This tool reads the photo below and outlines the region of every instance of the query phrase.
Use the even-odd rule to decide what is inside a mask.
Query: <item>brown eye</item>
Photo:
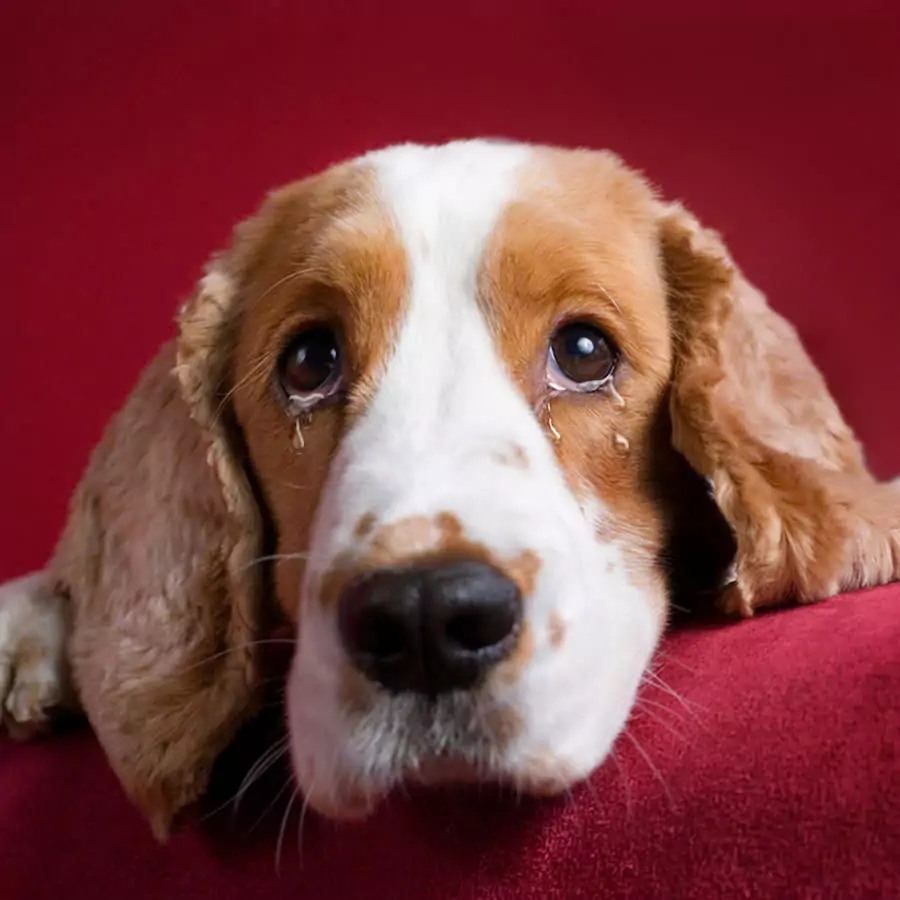
[[[290,401],[302,406],[309,405],[334,393],[340,382],[340,356],[337,338],[331,328],[317,327],[301,333],[294,338],[283,353],[279,366],[279,378],[281,386]]]
[[[600,329],[591,324],[582,322],[571,322],[560,327],[551,340],[548,362],[548,377],[552,387],[559,389],[587,391],[596,389],[613,374],[617,361],[617,353],[611,342]]]

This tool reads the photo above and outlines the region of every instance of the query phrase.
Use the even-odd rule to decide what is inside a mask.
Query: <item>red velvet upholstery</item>
[[[900,679],[900,587],[890,587],[736,625],[681,631],[669,640],[659,660],[662,679],[686,704],[661,689],[646,690],[644,711],[636,714],[612,761],[567,802],[517,802],[488,791],[463,795],[422,795],[394,801],[363,825],[335,825],[307,816],[297,857],[298,809],[292,811],[282,849],[280,878],[276,871],[276,848],[287,794],[266,811],[287,777],[279,770],[257,787],[232,826],[228,812],[185,831],[161,849],[123,796],[93,739],[84,730],[35,745],[0,744],[0,896],[19,899],[74,896],[80,900],[246,900],[250,897],[303,900],[391,897],[515,900],[611,896],[676,898],[753,897],[900,897]],[[233,768],[245,771],[262,747],[256,741],[254,757],[244,752]]]
[[[841,15],[810,4],[804,14],[719,12],[713,2],[631,4],[629,13],[609,14],[598,0],[460,2],[452,14],[409,0],[388,3],[160,0],[152,4],[10,0],[0,9],[0,255],[2,259],[0,579],[42,564],[63,519],[66,499],[102,426],[169,328],[170,316],[206,258],[267,188],[378,144],[484,134],[614,148],[723,231],[738,260],[800,329],[881,476],[900,470],[896,346],[900,328],[897,203],[900,189],[898,6],[868,1]],[[657,689],[616,756],[570,803],[522,803],[485,796],[400,798],[367,825],[335,827],[308,819],[298,867],[291,820],[279,879],[273,863],[283,797],[256,830],[251,812],[241,816],[233,833],[220,824],[192,827],[161,850],[124,799],[89,734],[81,730],[32,747],[0,743],[0,897],[197,898],[400,896],[454,898],[900,896],[900,611],[900,588],[888,588],[735,626],[686,629],[669,638],[663,677],[688,705]],[[282,785],[275,775],[248,802],[262,809]]]

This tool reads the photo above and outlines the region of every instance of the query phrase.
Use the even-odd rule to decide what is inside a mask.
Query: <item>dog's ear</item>
[[[900,489],[877,483],[866,470],[861,450],[792,326],[770,308],[762,294],[744,278],[718,235],[702,226],[679,204],[660,206],[660,239],[675,349],[670,401],[674,445],[710,484],[717,505],[734,532],[737,548],[733,579],[723,590],[721,604],[726,610],[750,616],[755,609],[792,600],[805,602],[900,577]]]
[[[241,437],[229,407],[232,347],[241,305],[241,278],[265,240],[264,215],[239,228],[232,249],[212,262],[197,291],[179,313],[179,335],[146,370],[122,410],[113,418],[72,499],[69,519],[50,569],[58,591],[68,596],[71,619],[69,654],[79,698],[115,771],[160,838],[167,836],[176,815],[204,793],[213,761],[256,707],[260,685],[258,654],[262,624],[260,556],[263,552],[263,519],[250,479]]]

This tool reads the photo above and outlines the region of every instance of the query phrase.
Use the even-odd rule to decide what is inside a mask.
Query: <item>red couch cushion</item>
[[[853,14],[811,3],[802,14],[759,0],[743,11],[702,0],[630,4],[627,16],[596,0],[507,0],[455,5],[452,14],[420,2],[242,2],[9,0],[0,7],[0,255],[2,259],[0,579],[43,564],[63,520],[67,498],[105,421],[170,328],[171,315],[208,254],[269,187],[383,143],[485,134],[614,148],[721,230],[743,266],[799,328],[881,475],[900,470],[895,393],[900,276],[897,263],[900,136],[895,109],[900,86],[899,5],[855,2]],[[0,743],[0,897],[194,898],[416,896],[450,898],[801,896],[895,896],[900,894],[900,785],[898,747],[897,587],[726,627],[682,631],[669,638],[661,675],[687,704],[656,688],[608,765],[568,803],[499,802],[492,796],[419,796],[394,802],[367,825],[350,827],[306,821],[302,868],[295,855],[296,813],[288,829],[280,880],[273,864],[284,795],[257,829],[251,824],[284,784],[280,770],[255,789],[232,834],[223,822],[190,828],[161,850],[123,797],[89,733],[80,730],[32,747]],[[223,790],[253,757],[253,735],[222,769]]]
[[[184,898],[215,900],[398,897],[540,900],[583,897],[891,897],[900,896],[900,672],[900,585],[739,623],[681,630],[669,636],[657,660],[656,675],[668,688],[646,685],[642,702],[611,760],[569,798],[554,802],[518,801],[488,791],[397,797],[363,825],[337,825],[306,816],[298,858],[299,811],[296,804],[285,826],[280,872],[276,872],[276,848],[288,797],[283,770],[261,781],[233,822],[228,810],[177,835],[165,849],[156,845],[143,821],[126,801],[91,735],[83,730],[33,745],[0,744],[0,896],[20,899],[76,896],[81,900]]]

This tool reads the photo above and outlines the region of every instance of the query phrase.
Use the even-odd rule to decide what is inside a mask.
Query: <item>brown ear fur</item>
[[[50,569],[58,591],[70,597],[70,659],[80,700],[116,773],[159,837],[166,837],[177,814],[204,793],[212,764],[242,722],[255,710],[259,680],[256,650],[261,618],[259,568],[253,561],[263,552],[261,515],[241,463],[236,434],[226,403],[232,335],[238,310],[235,268],[248,260],[255,226],[250,223],[240,232],[232,253],[213,265],[193,299],[181,311],[178,345],[168,344],[146,370],[120,413],[112,420],[71,501],[70,516]]]
[[[900,578],[900,492],[895,485],[880,485],[866,470],[861,450],[794,329],[768,306],[762,294],[746,281],[716,233],[703,228],[684,208],[674,205],[662,208],[660,227],[663,260],[670,289],[670,309],[676,349],[670,402],[674,445],[711,484],[716,502],[734,532],[737,545],[734,582],[725,587],[721,602],[726,609],[750,616],[755,609],[793,599],[804,602]]]

